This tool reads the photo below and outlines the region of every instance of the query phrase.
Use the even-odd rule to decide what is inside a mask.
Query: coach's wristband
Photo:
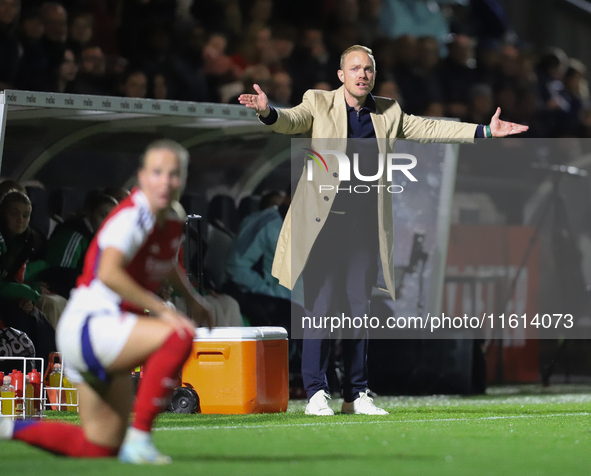
[[[485,137],[488,138],[493,138],[493,136],[489,125],[485,125],[484,127]]]

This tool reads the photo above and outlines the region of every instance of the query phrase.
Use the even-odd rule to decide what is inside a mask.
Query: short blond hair
[[[190,159],[188,150],[177,142],[169,139],[158,139],[148,145],[144,153],[141,158],[140,165],[140,169],[144,167],[145,165],[146,158],[151,151],[164,149],[170,151],[175,154],[179,161],[180,165],[180,176],[182,184],[181,194],[185,187],[188,173],[189,157]]]
[[[343,70],[346,56],[350,53],[356,51],[361,51],[366,53],[371,58],[374,68],[374,72],[376,69],[376,64],[375,59],[373,55],[373,51],[369,48],[361,45],[353,45],[345,50],[342,54],[340,58],[340,69]]]

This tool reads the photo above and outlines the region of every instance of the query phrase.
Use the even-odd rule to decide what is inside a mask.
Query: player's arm
[[[205,326],[211,329],[213,326],[213,322],[211,310],[209,303],[204,298],[194,291],[191,285],[183,272],[182,273],[178,266],[174,266],[168,277],[172,286],[179,292],[191,310],[191,318],[200,326]]]
[[[163,300],[151,292],[142,287],[126,272],[125,267],[127,263],[127,259],[121,251],[113,247],[108,247],[102,252],[97,275],[99,280],[103,282],[106,286],[118,294],[124,300],[142,309],[146,309],[161,319],[171,323],[179,333],[188,332],[191,334],[194,332],[193,325],[186,317],[166,306]]]

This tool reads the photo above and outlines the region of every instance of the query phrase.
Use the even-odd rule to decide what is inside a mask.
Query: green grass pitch
[[[183,415],[165,414],[160,417],[154,436],[155,443],[163,452],[172,456],[173,465],[165,467],[134,467],[120,464],[115,460],[76,460],[53,456],[18,442],[0,441],[0,470],[2,475],[26,475],[53,476],[78,475],[125,476],[154,474],[203,476],[224,475],[422,475],[467,475],[474,476],[497,475],[591,475],[591,387],[560,386],[544,391],[534,386],[492,388],[485,397],[380,397],[375,402],[392,412],[389,416],[375,417],[337,414],[333,417],[314,417],[303,415],[304,401],[291,401],[287,413],[254,415]],[[64,412],[52,412],[48,418],[77,419]],[[333,408],[340,409],[340,399],[332,401]]]

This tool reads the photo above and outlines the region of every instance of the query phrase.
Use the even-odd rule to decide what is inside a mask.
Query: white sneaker
[[[7,440],[11,439],[13,435],[14,423],[11,417],[0,417],[0,440]]]
[[[168,456],[164,455],[157,450],[152,441],[150,433],[141,432],[133,428],[129,428],[124,441],[120,449],[118,457],[121,462],[132,464],[144,464],[161,465],[170,464],[173,460]]]
[[[328,406],[328,402],[331,398],[329,394],[323,390],[318,390],[310,399],[308,404],[306,405],[305,412],[306,415],[326,416],[330,416],[334,415],[334,411]]]
[[[360,392],[358,398],[352,402],[343,402],[341,410],[343,414],[354,414],[377,415],[385,415],[390,414],[385,410],[375,406],[372,398],[368,396],[369,390],[364,391],[366,392]]]

